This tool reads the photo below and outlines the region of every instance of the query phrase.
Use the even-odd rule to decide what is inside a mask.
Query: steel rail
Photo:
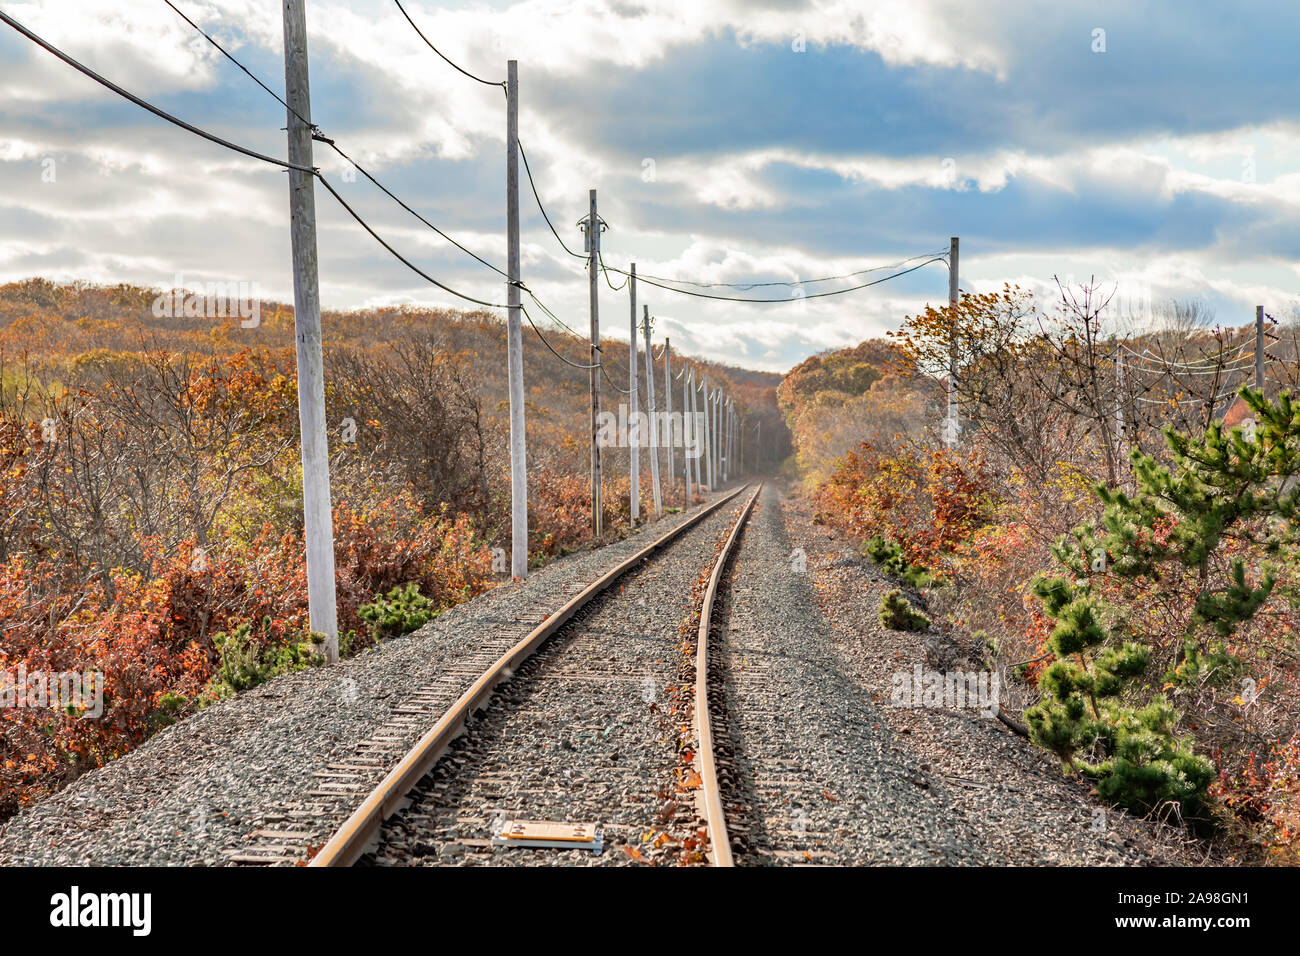
[[[707,585],[701,610],[696,652],[696,677],[694,715],[698,742],[697,750],[702,797],[709,836],[710,855],[715,866],[730,867],[734,865],[717,774],[708,695],[708,641],[714,605],[724,569],[733,551],[737,540],[762,489],[761,482],[749,499],[732,529],[718,557]]]
[[[467,689],[370,793],[312,858],[307,865],[315,867],[350,866],[363,855],[384,822],[400,808],[408,793],[437,763],[452,742],[465,729],[467,717],[485,706],[496,685],[512,676],[517,667],[547,640],[560,630],[577,612],[624,574],[738,496],[747,488],[746,484],[704,508],[698,513],[627,558],[582,590],[503,655]]]

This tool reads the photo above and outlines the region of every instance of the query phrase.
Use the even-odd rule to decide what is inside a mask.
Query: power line
[[[1217,404],[1227,398],[1236,394],[1236,389],[1231,389],[1211,398],[1193,398],[1185,400],[1165,399],[1153,399],[1137,396],[1137,401],[1148,404],[1161,405],[1194,405]]]
[[[521,282],[520,287],[523,291],[529,295],[538,306],[546,315],[576,338],[582,339],[581,335],[561,319],[540,300],[536,295],[528,286]]]
[[[1200,370],[1185,369],[1178,371],[1168,368],[1161,370],[1136,366],[1132,367],[1134,371],[1144,374],[1155,374],[1162,377],[1197,376],[1225,374],[1229,375],[1241,372],[1250,372],[1254,370],[1253,362],[1238,365],[1199,369]]]
[[[416,266],[381,237],[343,198],[319,170],[267,156],[224,139],[186,122],[136,96],[52,45],[0,10],[0,20],[62,61],[111,91],[180,128],[239,153],[280,167],[313,175],[358,224],[395,258],[423,279],[454,296],[483,307],[504,309],[508,306],[488,302],[460,292],[435,279]],[[260,86],[314,131],[313,138],[330,146],[384,192],[441,236],[485,265],[504,275],[502,271],[477,255],[444,233],[386,188],[338,147],[333,141],[319,134],[319,129],[294,109],[168,0],[163,1]],[[564,361],[579,368],[588,369],[594,366],[571,363],[553,349],[529,316],[530,325],[551,351]],[[562,326],[568,327],[529,290],[521,284],[536,303]]]
[[[935,252],[921,254],[904,259],[894,263],[872,267],[847,274],[802,280],[783,280],[764,282],[740,283],[716,282],[708,283],[689,280],[638,273],[638,277],[644,277],[661,281],[692,285],[699,288],[731,288],[743,291],[758,288],[781,286],[809,285],[823,282],[850,279],[863,275],[898,267],[917,259],[929,257],[946,261],[946,255]]]
[[[1216,357],[1206,356],[1191,362],[1175,361],[1158,356],[1151,352],[1149,348],[1145,348],[1140,354],[1123,342],[1118,342],[1119,348],[1134,358],[1168,367],[1197,368],[1211,368],[1224,367],[1253,357],[1253,351],[1249,357],[1242,355],[1252,344],[1247,340],[1231,350],[1232,355],[1228,355],[1226,350],[1221,350]]]
[[[477,254],[437,227],[387,188],[349,156],[331,139],[315,133],[312,138],[328,145],[365,177],[404,209],[437,234],[480,263],[508,279],[508,273]]]
[[[207,41],[274,98],[305,125],[314,131],[318,130],[318,127],[291,107],[283,98],[249,70],[217,41],[199,26],[169,0],[162,1],[195,30],[203,36]]]
[[[564,242],[555,228],[540,198],[522,142],[520,140],[519,145],[520,155],[523,160],[529,183],[539,209],[551,231],[564,251],[577,258],[588,259],[586,255],[574,252]]]
[[[602,274],[608,286],[615,292],[620,291],[627,286],[630,279],[625,277],[623,283],[617,286],[613,284],[608,275],[609,270],[605,266],[603,259],[603,254],[598,250],[597,255]]]
[[[432,44],[407,13],[399,0],[394,0],[398,8],[415,31],[431,50],[452,67],[471,79],[488,86],[500,86],[504,90],[506,85],[504,81],[489,81],[477,76],[461,67],[446,56]]]
[[[432,284],[461,299],[489,308],[506,309],[506,305],[487,302],[457,291],[430,276],[399,253],[388,243],[344,200],[323,175],[317,171],[316,175],[320,182],[354,219],[378,242],[392,255],[414,272]]]
[[[226,148],[252,158],[283,168],[311,174],[317,173],[314,169],[266,155],[234,143],[184,121],[133,94],[87,67],[35,34],[0,10],[0,20],[7,24],[54,56],[106,88],[176,126]]]
[[[522,312],[538,337],[551,352],[564,363],[578,369],[588,370],[600,367],[600,363],[592,364],[582,364],[573,362],[559,353],[549,342],[542,333],[533,320],[525,307],[521,305],[520,308]]]
[[[748,298],[718,295],[681,289],[646,278],[638,274],[638,281],[643,279],[650,285],[680,294],[708,299],[746,303],[788,303],[802,299],[819,298],[845,294],[873,286],[910,273],[936,261],[941,261],[941,257],[934,257],[909,268],[875,280],[843,289],[784,298]],[[613,271],[626,275],[630,274],[615,267],[608,267]]]
[[[312,130],[313,140],[326,144],[372,183],[410,214],[447,241],[479,262],[508,279],[506,272],[477,254],[437,227],[391,191],[345,152],[333,139],[325,136],[317,126],[288,105],[286,101],[230,53],[169,0],[163,1],[237,67],[301,121]]]
[[[631,394],[631,390],[623,388],[613,381],[605,370],[605,365],[603,360],[599,366],[601,374],[605,379],[609,386],[624,394]]]

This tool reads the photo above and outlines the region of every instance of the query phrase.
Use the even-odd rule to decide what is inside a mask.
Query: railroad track
[[[498,691],[499,701],[408,794],[409,804],[381,827],[375,847],[358,861],[365,865],[435,865],[466,860],[477,865],[553,864],[591,865],[700,862],[707,842],[689,785],[683,787],[678,732],[684,710],[672,708],[682,645],[676,630],[687,604],[675,595],[690,593],[702,567],[720,568],[735,545],[738,531],[750,513],[755,495],[751,495],[734,516],[724,511],[674,548],[674,555],[644,564],[621,580],[617,592],[590,606],[520,664],[511,682]],[[717,593],[719,580],[715,573],[706,595]]]
[[[711,861],[715,866],[730,867],[734,864],[719,771],[718,746],[714,731],[715,714],[725,716],[725,695],[713,692],[715,685],[712,679],[710,638],[715,624],[715,614],[724,576],[731,565],[739,537],[762,489],[761,483],[748,500],[719,553],[704,592],[695,646],[695,666],[694,719],[700,780],[699,798],[709,837],[708,852]]]
[[[729,542],[709,579],[695,642],[695,700],[708,703],[697,711],[696,728],[701,764],[700,801],[710,835],[709,860],[716,866],[808,865],[842,861],[833,849],[853,834],[827,822],[823,809],[838,799],[831,790],[837,783],[811,766],[791,729],[790,693],[801,694],[801,685],[792,681],[771,641],[771,607],[754,607],[754,599],[771,602],[758,578],[774,571],[759,560],[763,547],[756,543],[755,554],[749,559]],[[731,536],[738,537],[743,527],[738,523]],[[745,527],[745,534],[761,529]]]
[[[659,553],[692,533],[745,490],[744,486],[712,503],[589,583],[577,581],[565,590],[572,595],[562,607],[545,609],[504,623],[485,639],[477,655],[410,694],[392,709],[390,718],[369,737],[356,743],[351,754],[312,772],[316,783],[298,799],[275,805],[263,818],[263,826],[250,835],[249,844],[228,857],[232,863],[243,865],[277,865],[309,863],[314,866],[350,865],[360,859],[390,817],[407,802],[411,793],[485,707],[498,685],[526,669],[530,658],[604,592]],[[616,674],[625,684],[630,675],[643,695],[651,674]],[[593,643],[587,656],[601,650]],[[331,830],[322,832],[322,820]],[[589,673],[586,680],[601,679]]]
[[[476,864],[706,862],[719,867],[821,862],[832,834],[821,832],[801,808],[822,797],[819,783],[804,779],[799,757],[750,759],[730,710],[738,704],[744,722],[767,721],[776,737],[785,712],[779,688],[770,683],[767,662],[730,646],[730,614],[739,541],[763,490],[760,484],[731,517],[722,509],[746,490],[729,494],[590,582],[570,585],[571,598],[556,613],[514,623],[506,651],[490,641],[482,657],[440,676],[441,685],[422,689],[393,710],[392,719],[356,748],[356,757],[328,765],[302,803],[283,806],[282,823],[258,832],[264,846],[239,854],[238,863],[300,863],[309,856],[311,866]],[[672,627],[641,626],[653,603],[671,618],[681,614],[671,594],[690,591],[692,582],[699,600],[693,647],[674,637]],[[338,826],[316,847],[294,821],[331,813]],[[693,673],[692,686],[675,688],[686,708],[670,708],[671,684],[680,684],[683,654]],[[683,787],[679,753],[688,749],[699,779]],[[544,851],[527,842],[504,837],[509,828],[546,846]],[[678,543],[688,551],[679,561],[663,553]],[[447,707],[447,687],[467,686]],[[689,713],[689,737],[684,737],[682,713]],[[353,805],[341,814],[338,800]]]

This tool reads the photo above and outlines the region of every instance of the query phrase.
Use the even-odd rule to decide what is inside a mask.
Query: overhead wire
[[[500,275],[509,279],[509,273],[475,253],[432,223],[392,192],[342,150],[333,140],[322,135],[313,134],[313,139],[324,143],[333,149],[372,183],[423,224],[463,252]]]
[[[372,183],[406,211],[444,239],[483,265],[508,278],[508,273],[471,250],[428,220],[390,190],[342,149],[335,140],[324,135],[319,126],[294,109],[277,93],[250,70],[236,57],[169,0],[162,1],[260,87],[311,129],[313,140],[327,145]]]
[[[658,276],[651,274],[638,273],[638,278],[646,278],[659,281],[690,285],[701,288],[718,288],[725,287],[745,291],[750,289],[780,286],[798,286],[850,279],[863,275],[899,267],[917,259],[930,257],[931,261],[942,260],[946,262],[946,257],[938,252],[920,254],[903,259],[893,263],[873,267],[846,274],[799,280],[779,280],[763,282],[740,283],[720,282],[701,282],[693,280]]]
[[[1,10],[0,20],[79,72],[125,99],[184,130],[230,150],[272,165],[313,175],[356,222],[392,256],[429,283],[458,298],[488,308],[509,308],[503,304],[489,302],[456,290],[423,271],[389,244],[338,192],[318,169],[283,160],[247,148],[189,123],[131,93],[41,38]],[[377,187],[429,228],[480,263],[502,275],[508,274],[439,229],[376,179],[306,117],[302,115],[169,0],[163,0],[177,15],[312,131],[313,139],[328,145]],[[744,302],[788,302],[792,299],[756,299],[715,295],[674,288],[663,283],[674,281],[703,288],[726,286],[741,289],[805,283],[772,282],[744,285],[733,283],[702,283],[646,275],[640,278],[659,288],[697,297]],[[542,202],[522,143],[518,144],[533,195],[551,232],[564,250],[576,258],[589,258],[571,250],[559,235]],[[506,87],[504,83],[485,80],[465,70],[438,50],[407,13],[399,0],[394,0],[400,11],[428,47],[459,72],[485,85]],[[801,298],[815,298],[849,293],[905,275],[935,261],[947,261],[937,255],[913,267],[852,288],[812,294]],[[551,318],[576,336],[574,331],[539,300],[521,281],[518,285]],[[627,276],[631,275],[618,267],[607,267],[598,252],[600,267],[608,285],[617,292],[628,284],[615,286],[607,275],[610,270]],[[841,276],[806,280],[807,284],[855,277],[889,267],[875,267]],[[603,363],[581,366],[564,359],[542,336],[531,316],[522,308],[533,328],[557,357],[579,368],[603,367]]]
[[[505,89],[506,85],[505,81],[492,81],[481,78],[458,65],[439,50],[425,35],[415,23],[406,11],[399,0],[394,0],[398,8],[411,26],[429,48],[449,65],[472,80],[488,86],[499,86]]]
[[[521,139],[518,145],[532,193],[545,221],[559,244],[570,255],[577,258],[588,259],[588,255],[575,252],[568,247],[560,236],[548,214],[538,192],[528,159]]]
[[[822,298],[849,293],[880,284],[913,272],[935,261],[939,261],[939,257],[934,257],[909,268],[875,280],[843,289],[797,296],[778,298],[749,298],[718,295],[681,289],[645,278],[638,274],[638,281],[644,281],[650,285],[680,294],[707,299],[755,304],[774,303],[788,303],[802,299]],[[617,267],[608,267],[613,271],[626,275],[630,275]]]
[[[520,307],[521,311],[528,321],[533,330],[542,342],[551,352],[554,355],[566,364],[579,369],[588,370],[601,367],[601,363],[589,364],[582,364],[574,362],[559,353],[549,342],[538,327],[525,307],[521,305]]]
[[[319,169],[276,158],[240,145],[185,121],[139,97],[90,68],[45,40],[0,10],[0,20],[49,53],[105,88],[177,127],[230,150],[269,164],[314,176],[354,220],[393,257],[429,283],[458,298],[484,307],[506,309],[507,305],[489,302],[461,292],[439,281],[418,267],[386,241],[338,192]],[[263,82],[217,41],[168,0],[163,0],[168,6],[266,92],[312,130],[314,140],[327,144],[397,203],[442,237],[483,264],[503,275],[507,274],[479,256],[436,227],[393,193],[348,155],[331,139],[322,135],[319,128],[287,103],[283,98]],[[580,369],[600,368],[600,362],[594,365],[575,363],[564,357],[549,343],[522,304],[520,309],[539,338],[556,357],[567,364]],[[520,282],[519,286],[553,319],[576,336],[534,293]]]
[[[1130,356],[1140,360],[1171,367],[1198,368],[1233,364],[1242,359],[1244,351],[1252,346],[1248,340],[1232,349],[1232,353],[1229,357],[1226,350],[1221,350],[1217,357],[1203,357],[1192,362],[1176,361],[1164,358],[1153,353],[1146,347],[1141,354],[1122,342],[1118,343],[1120,349]]]
[[[607,385],[624,394],[631,394],[631,390],[623,388],[613,381],[613,380],[605,370],[605,363],[602,359],[600,366],[601,375],[605,378]]]
[[[314,175],[315,169],[264,154],[232,142],[185,121],[144,100],[96,72],[41,38],[4,12],[0,10],[0,20],[65,63],[106,88],[142,108],[178,127],[216,144],[254,159],[283,168]]]
[[[606,268],[603,258],[603,254],[598,247],[597,255],[600,268],[602,275],[605,279],[607,285],[615,292],[620,291],[627,286],[630,280],[630,276],[625,275],[624,281],[616,287],[609,278],[609,269]]]
[[[162,0],[171,9],[244,73],[303,123],[313,130],[319,129],[313,123],[288,104],[283,98],[243,65],[240,61],[216,40],[169,0]]]
[[[317,178],[336,200],[363,228],[393,256],[422,278],[441,289],[464,300],[489,308],[507,309],[508,305],[488,302],[458,291],[432,277],[411,262],[388,243],[348,204],[323,175],[317,174]]]

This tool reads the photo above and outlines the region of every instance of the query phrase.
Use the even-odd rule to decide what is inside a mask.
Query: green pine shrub
[[[1057,659],[1039,676],[1040,702],[1023,713],[1033,742],[1055,753],[1066,767],[1096,779],[1099,796],[1113,804],[1144,816],[1172,803],[1177,805],[1184,819],[1204,819],[1205,792],[1216,773],[1211,761],[1193,753],[1190,741],[1175,734],[1178,715],[1162,695],[1141,708],[1125,701],[1125,692],[1147,671],[1151,649],[1132,641],[1116,641],[1103,621],[1105,610],[1086,585],[1074,585],[1059,576],[1036,580],[1033,591],[1043,602],[1046,613],[1057,621],[1047,644]]]
[[[901,546],[876,534],[864,544],[863,550],[880,568],[918,588],[932,587],[936,582],[935,577],[925,568],[919,565],[907,563]]]
[[[277,645],[270,640],[271,619],[267,617],[262,620],[262,634],[255,636],[249,623],[241,624],[232,631],[215,633],[212,639],[219,656],[219,663],[198,701],[199,706],[204,706],[260,685],[280,675],[306,669],[324,663],[318,648],[324,637],[307,633],[302,640],[293,640]]]
[[[1140,683],[1160,642],[1149,635],[1144,615],[1154,593],[1185,604],[1182,632],[1174,631],[1176,652],[1164,672],[1164,685],[1176,695],[1186,688],[1223,685],[1236,679],[1247,665],[1229,650],[1235,634],[1268,600],[1277,585],[1276,561],[1294,559],[1300,539],[1295,519],[1300,496],[1300,412],[1284,392],[1274,404],[1250,388],[1240,392],[1254,414],[1255,427],[1227,429],[1214,422],[1197,438],[1166,429],[1171,461],[1167,465],[1136,449],[1132,453],[1134,492],[1102,486],[1095,489],[1105,507],[1101,522],[1086,522],[1056,544],[1053,555],[1072,577],[1042,577],[1033,586],[1054,626],[1047,645],[1057,659],[1039,677],[1040,702],[1024,712],[1033,741],[1058,755],[1065,766],[1094,777],[1102,799],[1135,812],[1151,813],[1174,803],[1187,820],[1205,821],[1206,790],[1216,774],[1212,762],[1194,753],[1191,741],[1176,732],[1180,715],[1162,693],[1146,700]]]
[[[891,630],[908,631],[925,631],[930,625],[930,621],[925,615],[915,610],[899,589],[893,589],[883,595],[880,605],[880,620],[883,626]]]
[[[406,585],[393,588],[386,597],[378,595],[373,603],[361,606],[358,610],[358,616],[371,626],[372,635],[376,641],[412,632],[421,627],[436,615],[432,601],[420,594],[416,584],[412,582]]]

